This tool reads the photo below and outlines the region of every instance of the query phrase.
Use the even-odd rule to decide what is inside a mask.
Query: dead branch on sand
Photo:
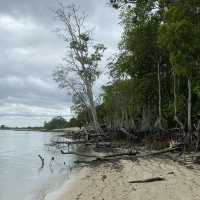
[[[142,180],[137,180],[128,182],[132,184],[133,183],[147,183],[160,181],[164,181],[165,179],[166,178],[158,177],[153,177],[155,178],[150,178]]]

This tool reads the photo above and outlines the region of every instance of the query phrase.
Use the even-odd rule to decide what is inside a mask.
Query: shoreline
[[[118,163],[104,163],[95,167],[84,167],[74,176],[72,181],[64,183],[63,186],[56,191],[48,195],[44,200],[95,200],[93,199],[102,200],[143,200],[189,200],[187,199],[195,200],[200,199],[200,176],[196,170],[187,168],[172,160],[166,159],[152,158],[154,159],[140,159],[137,161],[123,160]],[[160,176],[164,178],[165,180],[157,182],[143,183],[129,183],[130,181],[141,180]]]
[[[61,186],[57,188],[55,188],[55,190],[50,192],[46,194],[43,200],[58,200],[64,195],[80,181],[87,173],[85,170],[86,169],[81,168],[83,169],[75,169],[74,172],[72,172],[70,179],[67,180],[63,182]]]

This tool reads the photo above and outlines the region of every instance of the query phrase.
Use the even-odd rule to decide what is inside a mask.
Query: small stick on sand
[[[158,177],[153,177],[155,178],[151,178],[142,180],[131,181],[128,183],[146,183],[160,181],[164,181],[165,179],[166,178]]]

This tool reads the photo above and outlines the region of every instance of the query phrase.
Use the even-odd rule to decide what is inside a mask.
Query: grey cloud
[[[5,124],[14,126],[31,125],[41,125],[43,121],[57,115],[62,115],[68,118],[72,116],[70,109],[71,103],[71,98],[67,93],[67,91],[58,89],[56,84],[53,80],[52,73],[56,66],[63,62],[62,59],[66,54],[65,46],[61,38],[59,38],[55,32],[56,27],[58,23],[55,18],[54,14],[52,10],[57,8],[58,3],[54,0],[8,0],[6,1],[0,0],[0,90],[0,124]],[[95,85],[95,90],[96,94],[101,92],[100,88],[102,84],[105,84],[108,78],[105,68],[107,58],[116,50],[117,44],[120,38],[121,26],[120,28],[117,12],[107,5],[108,0],[61,0],[66,5],[73,3],[80,5],[81,10],[85,11],[88,15],[87,23],[94,28],[94,40],[105,44],[107,48],[104,59],[101,64],[101,70],[103,73],[100,79]]]

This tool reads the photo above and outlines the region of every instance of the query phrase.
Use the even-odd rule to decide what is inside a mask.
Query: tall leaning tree
[[[86,106],[91,113],[92,118],[94,126],[96,132],[100,134],[102,131],[98,122],[96,110],[93,90],[93,86],[100,74],[98,67],[100,61],[101,61],[105,48],[103,44],[95,44],[92,38],[92,33],[91,29],[87,28],[86,15],[80,11],[80,10],[77,6],[73,5],[66,7],[64,5],[60,4],[58,8],[55,12],[56,16],[61,23],[61,27],[58,31],[64,39],[65,44],[67,47],[67,54],[64,59],[65,63],[63,66],[57,68],[53,75],[55,80],[61,88],[66,88],[70,91],[72,95],[81,100]]]

